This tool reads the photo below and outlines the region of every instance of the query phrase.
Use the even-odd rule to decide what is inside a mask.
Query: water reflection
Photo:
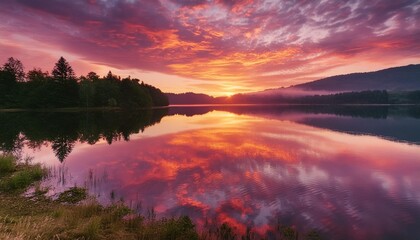
[[[159,122],[163,116],[167,114],[167,109],[160,109],[155,111],[123,112],[27,112],[0,113],[0,150],[6,152],[11,152],[19,154],[25,144],[32,149],[38,149],[45,145],[50,145],[56,156],[59,161],[63,162],[73,150],[76,142],[87,143],[92,145],[104,139],[109,145],[114,141],[124,140],[128,142],[130,135],[143,132],[146,127],[151,126]]]
[[[132,126],[123,124],[137,121],[119,121],[117,116],[107,117],[118,124],[82,124],[87,116],[79,117],[76,134],[55,130],[61,134],[49,134],[38,138],[24,125],[15,131],[14,140],[1,146],[19,146],[13,142],[22,141],[37,146],[38,150],[32,153],[36,159],[44,159],[51,150],[49,143],[61,136],[73,136],[72,154],[68,155],[64,165],[58,165],[60,174],[65,172],[72,176],[61,186],[86,185],[104,203],[122,198],[128,204],[148,208],[153,206],[159,215],[166,216],[187,214],[193,217],[198,224],[203,224],[208,219],[220,222],[228,222],[242,232],[250,225],[262,233],[278,222],[295,226],[302,231],[316,228],[332,239],[414,239],[420,235],[420,163],[418,159],[420,148],[416,135],[409,135],[406,128],[419,132],[419,118],[408,109],[379,108],[380,114],[373,113],[372,109],[349,113],[316,109],[312,111],[288,108],[261,108],[256,107],[215,109],[209,107],[169,109],[168,116],[156,114],[158,120]],[[113,141],[125,136],[131,141]],[[99,127],[103,125],[110,126],[107,131]],[[32,129],[55,129],[46,126]],[[386,128],[400,129],[394,133]],[[162,123],[148,127],[157,121]],[[143,128],[144,132],[135,134]]]
[[[188,107],[178,107],[169,109],[169,114],[178,114],[188,116],[199,115],[214,111],[225,111],[241,115],[243,114],[272,119],[293,121],[307,125],[348,133],[366,135],[372,135],[392,140],[417,144],[420,143],[420,111],[420,106],[356,106],[358,105],[338,106],[319,105],[313,106],[308,105],[292,106],[288,105],[280,106],[264,106],[255,105],[238,107],[236,106],[222,106]]]
[[[162,109],[132,112],[38,112],[30,112],[0,113],[0,151],[19,153],[25,145],[33,149],[39,149],[42,145],[50,144],[58,160],[62,163],[72,151],[76,142],[86,142],[92,145],[104,139],[109,145],[114,141],[124,140],[128,142],[130,135],[145,131],[144,129],[157,123],[165,116],[181,115],[189,117],[206,114],[215,111],[222,111],[234,113],[240,115],[244,114],[271,119],[286,120],[326,129],[354,134],[371,135],[377,136],[392,140],[420,144],[420,107],[357,106],[241,106],[222,106],[178,107],[173,107],[169,109]]]

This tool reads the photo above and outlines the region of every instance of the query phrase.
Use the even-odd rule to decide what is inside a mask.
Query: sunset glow
[[[383,68],[420,62],[420,29],[419,25],[420,5],[418,0],[390,1],[370,1],[364,0],[344,1],[331,1],[227,0],[155,0],[77,0],[73,1],[47,0],[0,1],[0,61],[5,62],[7,58],[12,56],[21,60],[28,71],[37,66],[49,72],[58,58],[62,56],[69,60],[78,75],[85,75],[92,70],[103,76],[110,70],[119,75],[136,77],[160,88],[166,92],[201,92],[217,96],[294,85],[332,75],[363,71],[371,71]]]

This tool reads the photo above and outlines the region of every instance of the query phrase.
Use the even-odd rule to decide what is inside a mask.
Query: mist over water
[[[33,156],[35,162],[41,162],[51,167],[53,176],[43,184],[52,186],[51,195],[74,185],[84,186],[104,204],[122,200],[128,205],[141,212],[153,208],[159,216],[190,215],[200,227],[207,221],[228,222],[239,232],[244,232],[249,225],[262,234],[278,223],[295,226],[302,232],[317,229],[328,239],[414,239],[420,235],[420,162],[418,158],[420,151],[420,114],[419,108],[374,107],[276,106],[209,106],[205,107],[182,107],[142,112],[0,113],[0,144],[2,151],[13,151],[24,156]]]

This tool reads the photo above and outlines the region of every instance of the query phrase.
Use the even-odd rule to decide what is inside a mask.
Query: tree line
[[[321,95],[290,96],[278,94],[272,95],[264,95],[242,94],[237,94],[231,97],[224,100],[229,103],[254,104],[310,104],[327,104],[331,105],[348,104],[389,104],[389,95],[387,91],[383,90],[375,90],[371,91],[367,91],[355,92],[346,92],[333,94]]]
[[[75,72],[65,58],[61,57],[55,64],[51,73],[46,72],[39,68],[35,68],[25,73],[23,65],[20,60],[10,57],[7,61],[0,69],[0,108],[53,108],[84,107],[88,108],[95,107],[147,108],[155,106],[167,106],[169,103],[165,94],[159,89],[151,85],[146,84],[138,79],[129,77],[124,78],[114,75],[110,70],[106,76],[101,77],[93,71],[84,76],[76,77]]]
[[[353,92],[348,92],[334,93],[322,95],[312,95],[294,96],[284,95],[280,93],[271,95],[245,94],[236,94],[230,97],[213,97],[205,94],[187,93],[176,94],[172,93],[168,93],[166,94],[171,104],[177,104],[181,105],[190,104],[295,104],[314,105],[318,104],[327,105],[356,104],[420,104],[420,90],[408,91],[398,91],[376,90],[365,90],[367,91]]]

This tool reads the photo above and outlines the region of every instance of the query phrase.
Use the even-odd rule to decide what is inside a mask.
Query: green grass
[[[16,160],[13,156],[9,155],[3,155],[1,156],[0,157],[0,177],[10,173],[14,171],[16,167]]]
[[[43,176],[46,174],[46,170],[39,164],[35,165],[17,165],[16,167],[18,170],[10,175],[2,178],[0,181],[0,191],[8,192],[21,191],[25,190],[28,187],[35,182],[42,180]]]

